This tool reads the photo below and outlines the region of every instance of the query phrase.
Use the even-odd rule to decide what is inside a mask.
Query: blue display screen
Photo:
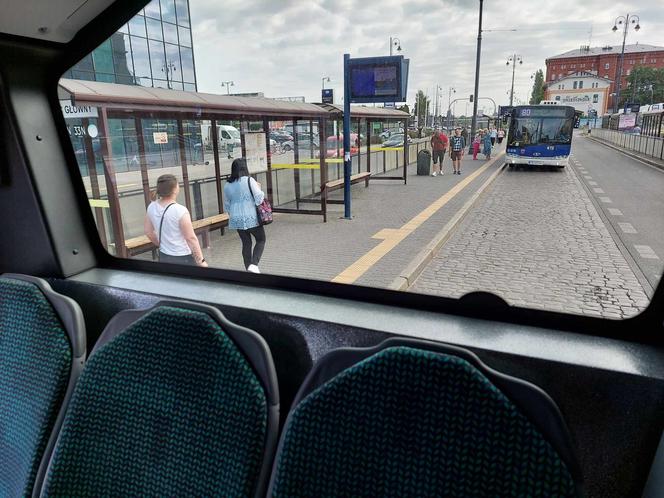
[[[351,94],[354,98],[390,96],[397,96],[399,92],[398,69],[396,65],[392,64],[386,65],[368,65],[351,68]]]

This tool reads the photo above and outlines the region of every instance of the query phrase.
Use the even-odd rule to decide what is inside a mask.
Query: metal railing
[[[638,154],[655,159],[664,160],[664,138],[627,133],[619,131],[601,128],[603,129],[593,129],[590,136],[627,150],[635,152]]]

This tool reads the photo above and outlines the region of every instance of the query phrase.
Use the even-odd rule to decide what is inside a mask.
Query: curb
[[[631,151],[627,151],[623,149],[600,138],[592,137],[592,135],[588,135],[587,137],[599,144],[606,146],[615,150],[622,153],[627,156],[640,161],[661,170],[664,170],[664,164],[655,160],[639,155]]]
[[[491,175],[479,188],[453,217],[436,235],[433,240],[426,245],[411,261],[389,285],[387,288],[391,290],[405,291],[411,286],[427,265],[441,248],[449,239],[458,225],[463,221],[467,214],[483,193],[493,182],[501,172],[505,171],[505,163],[495,171]],[[504,151],[494,159],[494,164],[503,157]]]

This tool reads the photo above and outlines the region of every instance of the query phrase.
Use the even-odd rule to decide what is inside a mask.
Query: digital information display
[[[545,108],[541,107],[537,108],[518,108],[518,117],[523,118],[540,118],[544,117],[557,118],[564,118],[573,115],[573,108],[565,107],[548,106]]]
[[[351,101],[360,103],[383,102],[402,102],[406,100],[409,61],[401,56],[391,56],[389,57],[381,57],[350,59],[348,64],[346,76],[348,80]]]

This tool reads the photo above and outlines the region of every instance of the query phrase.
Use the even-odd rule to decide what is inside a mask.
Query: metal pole
[[[623,66],[625,45],[630,16],[628,13],[625,19],[625,25],[623,34],[623,38],[621,52],[618,69],[617,87],[616,96],[616,100],[614,104],[614,113],[617,112],[620,99],[621,85]]]
[[[390,56],[394,55],[393,54],[393,40],[391,36],[390,39],[390,43],[389,41],[390,49]]]
[[[516,54],[514,54],[513,57],[512,62],[513,70],[511,86],[510,99],[510,107],[513,106],[514,88],[515,71],[516,63]]]
[[[343,127],[344,157],[344,219],[351,219],[351,186],[350,181],[352,164],[351,162],[350,123],[351,115],[349,77],[349,67],[350,54],[344,54],[344,104]],[[392,39],[390,36],[390,54],[392,45]]]
[[[476,67],[474,91],[474,98],[473,113],[470,137],[474,137],[475,136],[477,121],[477,114],[479,82],[481,49],[482,31],[482,22],[483,0],[479,0],[479,16],[478,35],[477,44]],[[468,140],[470,141],[469,151],[472,151],[472,138]]]

